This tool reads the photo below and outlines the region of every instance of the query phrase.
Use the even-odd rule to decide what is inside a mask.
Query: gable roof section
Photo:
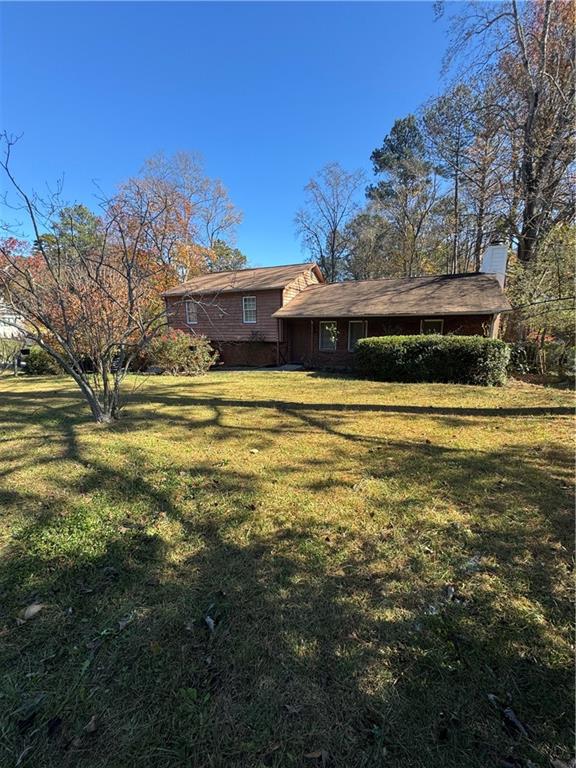
[[[324,278],[316,264],[310,263],[247,269],[225,272],[218,272],[201,275],[164,292],[162,296],[180,296],[194,294],[208,294],[226,292],[237,292],[273,289],[282,289],[306,271],[314,270],[319,280],[323,282]]]
[[[511,310],[511,306],[503,292],[496,277],[490,274],[475,273],[471,274],[433,276],[410,278],[389,278],[315,285],[309,286],[298,294],[288,303],[274,313],[275,318],[320,318],[386,316],[481,314],[492,314]]]

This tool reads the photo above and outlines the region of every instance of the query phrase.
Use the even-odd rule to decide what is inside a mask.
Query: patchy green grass
[[[552,759],[568,760],[573,743],[571,630],[572,474],[570,393],[527,385],[497,389],[435,385],[390,385],[302,373],[216,373],[200,379],[151,379],[133,392],[121,423],[107,429],[92,424],[73,386],[66,379],[7,380],[0,384],[0,527],[2,534],[0,640],[0,766],[119,768],[301,766],[410,768],[512,766],[550,766]],[[24,622],[21,611],[36,602],[44,608]]]

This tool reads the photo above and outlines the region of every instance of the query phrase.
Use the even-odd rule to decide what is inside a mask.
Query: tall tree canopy
[[[296,214],[295,221],[297,232],[301,239],[302,244],[312,259],[319,265],[328,281],[333,282],[341,278],[344,268],[344,262],[349,246],[349,234],[346,228],[348,223],[359,210],[357,197],[363,183],[364,177],[361,171],[348,172],[337,163],[330,163],[320,170],[316,177],[312,178],[305,187],[305,204]]]
[[[150,225],[146,232],[145,248],[156,255],[164,265],[171,267],[180,280],[184,281],[207,269],[210,262],[208,255],[216,243],[222,243],[233,236],[243,216],[230,200],[227,192],[221,181],[206,176],[200,156],[181,152],[168,157],[160,153],[146,161],[140,174],[121,185],[118,196],[120,204],[125,211],[132,211],[137,220],[144,209],[151,213]]]
[[[536,256],[538,246],[557,225],[574,219],[575,203],[569,172],[574,161],[575,139],[575,5],[561,0],[537,0],[520,3],[514,0],[496,3],[471,1],[452,24],[452,42],[446,64],[456,66],[458,72],[480,74],[491,79],[491,103],[484,105],[489,109],[502,137],[502,186],[509,203],[505,212],[510,234],[517,246],[518,260],[527,264]]]
[[[574,173],[575,133],[575,4],[554,0],[486,2],[474,0],[453,17],[445,73],[454,76],[445,90],[421,107],[417,114],[397,119],[379,147],[371,155],[376,181],[367,189],[368,207],[348,225],[346,262],[351,275],[414,275],[426,273],[479,271],[484,248],[496,234],[510,245],[510,290],[516,302],[526,292],[535,301],[534,291],[542,290],[541,300],[560,305],[546,317],[565,317],[568,297],[560,291],[561,281],[548,279],[552,273],[569,276],[565,260],[554,261],[550,255],[553,242],[565,255],[575,216]],[[510,325],[522,334],[528,326],[525,308]]]
[[[374,150],[371,156],[375,173],[379,181],[368,188],[367,194],[394,234],[392,244],[395,254],[396,273],[405,276],[413,276],[422,273],[440,245],[436,228],[436,219],[439,211],[440,193],[438,174],[426,151],[426,146],[419,121],[413,114],[395,122],[390,132],[384,139],[381,147]]]

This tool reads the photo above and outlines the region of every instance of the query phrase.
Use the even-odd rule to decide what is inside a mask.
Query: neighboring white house
[[[24,340],[25,334],[18,328],[13,325],[13,323],[23,324],[22,318],[0,298],[0,339],[20,339]]]

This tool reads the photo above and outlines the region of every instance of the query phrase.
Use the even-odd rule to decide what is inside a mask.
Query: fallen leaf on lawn
[[[98,724],[98,720],[96,715],[93,715],[90,719],[86,726],[84,727],[84,731],[87,733],[93,733],[97,730]]]
[[[33,603],[23,610],[21,614],[21,620],[24,622],[29,620],[35,617],[46,605],[38,603]]]
[[[285,708],[288,713],[292,715],[294,715],[299,714],[302,710],[302,706],[300,705],[295,705],[285,704]]]
[[[305,759],[321,760],[322,766],[326,766],[328,761],[328,751],[321,749],[323,750],[316,750],[312,752],[304,754]]]
[[[518,732],[524,737],[529,738],[528,728],[519,719],[514,711],[511,707],[508,707],[503,710],[502,715],[506,725],[511,730]]]
[[[23,761],[33,748],[32,746],[27,746],[29,747],[25,748],[19,756],[15,765],[16,768],[21,765]]]
[[[118,630],[121,631],[133,621],[134,615],[131,613],[124,617],[118,621]]]
[[[478,572],[481,568],[481,560],[480,556],[476,555],[468,560],[464,566],[464,571],[471,574]]]

